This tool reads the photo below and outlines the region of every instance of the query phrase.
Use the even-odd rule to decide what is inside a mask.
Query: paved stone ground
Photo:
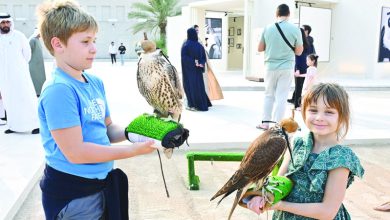
[[[227,197],[217,208],[216,201],[210,202],[209,198],[224,184],[237,168],[238,163],[214,162],[197,162],[196,166],[197,172],[201,180],[200,191],[192,191],[188,190],[187,164],[185,156],[186,148],[175,152],[174,157],[170,160],[163,160],[166,179],[171,197],[166,199],[157,156],[155,154],[119,161],[115,164],[128,174],[129,184],[130,211],[132,220],[155,219],[226,219],[233,200],[233,196]],[[363,180],[357,179],[347,192],[345,203],[353,219],[390,219],[390,213],[375,212],[372,207],[390,200],[390,144],[388,137],[390,122],[388,114],[390,91],[367,91],[350,91],[353,113],[352,128],[347,138],[361,145],[352,147],[361,159],[366,170],[366,174]],[[217,150],[233,149],[242,151],[247,147],[247,142],[257,136],[259,132],[255,127],[259,120],[262,103],[262,93],[256,90],[244,92],[224,91],[225,99],[213,102],[214,106],[206,113],[183,111],[183,123],[191,130],[190,143],[195,142],[197,146],[192,145],[190,150]],[[128,63],[124,68],[104,63],[97,63],[94,70],[104,81],[111,110],[114,121],[124,123],[150,108],[138,93],[135,78],[136,63]],[[34,186],[15,218],[17,220],[39,220],[44,218],[40,200],[40,191],[38,186],[32,182]],[[15,157],[14,154],[4,154],[4,150],[0,152],[8,158],[0,158],[0,167],[7,159],[12,158],[17,158],[25,164],[22,174],[17,173],[4,166],[3,171],[13,172],[21,175],[31,171],[30,152]],[[267,219],[266,215],[259,216],[241,208],[237,208],[232,219]],[[7,140],[3,134],[0,144],[7,142],[6,146],[12,149],[22,136],[9,136]],[[26,147],[35,152],[40,140],[35,140]],[[373,143],[383,143],[377,146],[362,145],[369,139]],[[229,74],[225,74],[220,80],[221,85],[231,85],[224,82]],[[12,197],[13,190],[1,197],[2,200],[8,196]],[[234,86],[238,82],[233,77],[229,82]],[[12,185],[19,184],[16,180]],[[247,81],[243,86],[247,87]],[[214,126],[202,126],[211,124]],[[22,141],[31,140],[26,138]]]
[[[127,173],[129,181],[129,206],[132,220],[163,219],[171,220],[202,219],[206,220],[215,219],[226,219],[228,215],[234,196],[228,196],[218,207],[216,201],[209,202],[210,197],[222,186],[233,173],[238,166],[237,162],[196,162],[196,173],[200,177],[201,183],[199,191],[188,191],[187,161],[185,155],[188,150],[182,149],[175,152],[171,160],[163,159],[163,165],[168,188],[171,198],[166,197],[165,191],[161,175],[157,153],[119,161],[115,164]],[[380,146],[352,146],[359,157],[366,171],[363,180],[357,178],[348,190],[344,203],[349,211],[353,219],[365,220],[370,219],[390,219],[390,213],[373,211],[373,207],[385,201],[390,201],[390,162],[389,158],[390,152],[389,146],[378,145]],[[44,219],[43,213],[40,201],[40,188],[36,185],[14,219],[19,220],[33,220]],[[266,214],[259,216],[242,208],[236,208],[232,219],[268,219]]]

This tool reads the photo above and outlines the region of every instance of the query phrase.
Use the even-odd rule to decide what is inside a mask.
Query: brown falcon
[[[292,117],[287,119],[284,119],[278,124],[263,133],[253,141],[247,150],[243,159],[240,164],[239,168],[225,184],[210,200],[210,201],[222,195],[223,195],[222,199],[218,203],[218,204],[226,197],[237,190],[236,197],[235,199],[228,218],[230,219],[234,210],[241,198],[252,184],[256,184],[256,188],[261,188],[264,180],[271,172],[275,166],[282,158],[288,147],[291,155],[291,151],[287,133],[291,133],[297,131],[298,125]]]
[[[148,40],[145,34],[145,39],[141,43],[142,51],[138,62],[137,79],[138,87],[140,92],[146,100],[154,109],[155,114],[159,117],[166,118],[170,115],[174,121],[178,122],[182,111],[182,104],[181,100],[183,97],[183,91],[180,79],[176,69],[169,61],[165,55],[158,49],[156,51],[156,46],[154,42]]]

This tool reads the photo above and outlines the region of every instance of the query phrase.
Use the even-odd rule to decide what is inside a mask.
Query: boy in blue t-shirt
[[[94,18],[82,10],[74,1],[57,1],[42,4],[39,8],[39,28],[46,47],[55,58],[57,66],[54,70],[52,79],[46,83],[39,100],[39,118],[41,126],[41,134],[46,156],[46,165],[40,185],[42,190],[42,201],[45,213],[47,219],[68,219],[70,215],[74,219],[128,219],[127,180],[126,174],[117,169],[113,171],[113,160],[126,158],[154,152],[153,141],[126,145],[111,146],[110,144],[126,140],[124,129],[112,123],[103,84],[100,79],[83,71],[90,68],[96,53],[95,36],[98,30],[98,26]]]

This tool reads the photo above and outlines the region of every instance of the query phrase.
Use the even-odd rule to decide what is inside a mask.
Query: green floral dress
[[[353,181],[355,176],[362,177],[364,173],[364,170],[360,163],[359,159],[349,147],[338,145],[329,148],[318,154],[311,152],[313,147],[313,134],[309,133],[307,136],[295,139],[294,144],[293,155],[294,165],[290,162],[286,176],[292,180],[294,184],[293,188],[289,195],[283,200],[296,203],[315,203],[322,202],[325,191],[325,187],[328,175],[328,171],[341,167],[344,167],[350,170],[347,187],[348,188]],[[313,218],[309,218],[282,211],[275,211],[272,219],[304,220]],[[333,218],[338,220],[351,219],[343,204],[342,204],[335,218]]]

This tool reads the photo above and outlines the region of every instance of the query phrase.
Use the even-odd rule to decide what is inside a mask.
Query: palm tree
[[[148,3],[144,3],[138,2],[132,4],[133,11],[128,14],[128,18],[133,19],[137,19],[138,21],[133,27],[133,34],[137,33],[141,31],[150,31],[156,33],[159,29],[160,39],[161,40],[165,41],[167,21],[167,17],[180,15],[182,9],[178,6],[179,0],[148,0]]]

